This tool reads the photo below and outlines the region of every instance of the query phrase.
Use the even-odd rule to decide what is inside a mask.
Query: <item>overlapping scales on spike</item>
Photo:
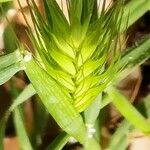
[[[71,103],[73,104],[76,109],[80,112],[86,109],[90,104],[97,96],[100,92],[104,90],[109,84],[117,70],[114,70],[113,66],[117,63],[118,55],[116,50],[118,41],[122,10],[120,3],[116,2],[116,7],[111,8],[107,11],[102,10],[99,17],[98,15],[97,2],[96,0],[66,0],[67,4],[69,17],[69,21],[65,17],[65,15],[55,0],[43,0],[45,9],[45,16],[42,16],[39,12],[33,0],[28,4],[33,6],[32,13],[31,11],[33,21],[35,22],[35,26],[36,36],[31,36],[36,48],[43,63],[42,66],[47,71],[49,75],[57,81],[57,83],[61,85],[72,99]],[[112,61],[110,63],[106,63],[109,58]]]

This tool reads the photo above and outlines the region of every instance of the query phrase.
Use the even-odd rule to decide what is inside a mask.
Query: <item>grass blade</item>
[[[12,1],[13,0],[0,0],[0,4],[1,3]]]
[[[21,64],[16,63],[18,64],[15,64],[3,69],[4,70],[0,70],[0,85],[4,84],[6,82],[15,74],[20,71],[24,69],[24,68],[19,65]]]
[[[119,81],[131,73],[134,69],[140,65],[150,57],[150,39],[148,38],[145,39],[145,40],[138,44],[139,45],[133,48],[131,48],[124,54],[123,55],[120,61],[119,62],[118,66],[115,67],[118,67],[118,69],[125,69],[123,70],[119,73]]]
[[[141,64],[150,57],[150,39],[149,37],[147,38],[143,41],[139,43],[137,43],[136,47],[132,48],[131,48],[128,50],[127,51],[122,57],[119,63],[121,64],[119,64],[122,68],[122,66],[126,67],[130,68],[128,67],[134,67],[132,66],[136,67]]]
[[[21,108],[20,110],[19,106],[14,110],[13,115],[14,113],[14,122],[17,134],[18,139],[20,144],[21,149],[26,150],[33,150],[33,149],[30,143],[26,130],[23,123],[23,119],[21,114],[20,112]]]
[[[74,108],[70,102],[70,98],[66,94],[60,86],[59,88],[59,86],[54,79],[52,79],[34,60],[30,62],[28,62],[26,68],[27,66],[26,72],[31,82],[36,90],[42,101],[42,102],[48,110],[48,111],[53,117],[60,126],[60,127],[78,140],[82,143],[84,142],[84,141],[86,130],[81,117]]]
[[[111,88],[108,89],[107,93],[112,100],[113,103],[116,107],[127,120],[131,123],[138,129],[144,133],[146,133],[146,134],[150,133],[150,125],[145,119],[130,103],[117,89],[111,87]]]
[[[7,121],[10,114],[14,109],[18,107],[18,105],[19,105],[27,100],[35,94],[35,90],[33,90],[33,88],[31,84],[29,84],[20,94],[13,102],[12,104],[8,110],[5,114],[4,116],[0,121],[0,150],[3,150],[3,142],[5,130]]]
[[[123,29],[127,28],[125,26],[128,21],[128,25],[127,27],[131,26],[135,21],[136,21],[149,10],[150,2],[149,0],[142,0],[134,1],[136,0],[132,0],[128,2],[125,6],[125,8],[122,21],[121,25],[121,29],[125,30]]]
[[[74,107],[71,103],[71,99],[64,89],[60,87],[56,80],[55,80],[48,75],[46,71],[39,66],[34,60],[32,60],[26,64],[26,72],[30,80],[37,92],[40,97],[42,102],[52,116],[61,128],[65,131],[71,136],[72,136],[84,145],[88,140],[89,142],[89,146],[93,145],[94,149],[96,150],[100,149],[99,144],[92,138],[89,139],[87,135],[87,130],[84,124],[81,116]]]
[[[3,143],[5,135],[6,122],[7,118],[3,117],[0,121],[0,150],[3,150],[4,148],[4,143]]]
[[[32,150],[32,146],[29,139],[25,126],[23,122],[24,122],[23,117],[23,112],[21,107],[19,105],[13,112],[14,121],[14,125],[16,130],[16,135],[17,135],[20,146],[21,149],[26,150]],[[14,86],[14,82],[12,81],[11,85],[11,89],[10,94],[11,92],[11,96],[13,99],[16,98],[19,94],[19,90]],[[25,95],[26,93],[28,97],[28,95],[26,92]],[[28,92],[28,91],[29,90],[25,91]]]
[[[60,133],[52,143],[48,146],[46,150],[62,150],[62,149],[69,139],[71,137],[65,132],[61,132],[63,133]]]
[[[40,101],[39,100],[38,102],[39,98],[37,95],[35,98],[35,108],[37,108],[33,111],[35,112],[34,115],[34,120],[35,124],[34,125],[34,130],[31,135],[31,141],[34,149],[38,149],[39,145],[41,145],[43,132],[45,132],[45,128],[47,123],[48,117],[49,119],[49,114],[45,108],[45,106],[44,108]]]
[[[1,56],[0,59],[0,85],[4,83],[10,79],[15,73],[21,70],[24,70],[25,69],[24,64],[25,62],[29,61],[30,57],[31,56],[29,52],[25,51],[22,53],[18,50],[16,50],[16,51],[7,55]]]
[[[113,135],[108,146],[107,150],[125,150],[127,148],[128,144],[127,134],[128,132],[132,132],[133,128],[134,129],[132,125],[128,122],[126,120],[122,122],[120,126]],[[150,114],[150,95],[143,99],[142,102],[137,105],[136,108],[147,118],[149,118]]]
[[[5,55],[0,56],[0,70],[2,70],[2,69],[7,67],[11,65],[21,61],[23,58],[23,57],[19,51],[20,50],[16,50],[15,52]]]
[[[131,124],[125,120],[126,121],[122,122],[121,126],[118,128],[111,138],[111,140],[107,149],[108,150],[117,150],[115,149],[120,150],[124,150],[126,149],[128,144],[127,137],[127,132],[128,134],[130,127],[131,129]]]
[[[21,104],[27,100],[31,97],[36,94],[36,92],[32,85],[33,84],[29,84],[20,94],[12,104],[9,109],[9,112],[11,112]]]

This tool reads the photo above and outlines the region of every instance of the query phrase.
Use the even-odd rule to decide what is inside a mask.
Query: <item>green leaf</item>
[[[31,138],[30,138],[32,142],[33,148],[36,149],[38,148],[41,143],[42,139],[42,136],[45,131],[45,128],[47,124],[47,122],[49,118],[49,114],[45,108],[41,103],[41,101],[39,101],[39,97],[37,95],[35,98],[34,96],[35,102],[35,108],[36,108],[34,112],[34,122],[37,122],[34,125],[34,129],[32,133],[31,134]]]
[[[30,143],[29,138],[26,131],[25,127],[23,123],[23,120],[22,115],[20,111],[21,110],[18,106],[14,111],[13,113],[14,115],[14,122],[17,134],[18,139],[20,144],[21,149],[26,150],[33,150],[33,149]]]
[[[23,56],[21,54],[19,50],[16,50],[15,52],[5,55],[0,56],[0,70],[1,70],[11,65],[21,61],[23,58]]]
[[[108,95],[104,95],[102,100],[101,109],[108,105],[108,104],[112,102],[112,101],[109,97]]]
[[[137,43],[136,47],[128,49],[124,55],[123,53],[123,55],[118,64],[118,65],[114,66],[118,68],[118,70],[122,70],[117,77],[117,81],[119,79],[119,81],[131,73],[134,69],[140,65],[149,58],[150,58],[150,39],[149,37],[147,38],[141,42],[139,43]],[[118,77],[119,75],[119,78]]]
[[[11,112],[21,104],[23,103],[31,97],[36,94],[36,92],[32,85],[33,84],[30,84],[26,87],[25,88],[13,102],[9,109],[9,112]]]
[[[7,117],[5,118],[4,116],[0,121],[0,150],[3,150],[4,148],[4,142],[3,144],[4,140],[5,134],[6,123]]]
[[[70,98],[62,88],[58,85],[56,81],[47,74],[35,61],[30,61],[32,62],[27,63],[26,68],[27,66],[26,72],[30,80],[41,99],[42,103],[44,104],[48,111],[53,117],[63,130],[65,131],[74,137],[82,143],[84,143],[86,130],[82,119],[79,113],[78,113],[70,102],[71,101]]]
[[[0,4],[1,3],[12,1],[13,0],[0,0]]]
[[[6,68],[5,68],[2,70],[0,70],[0,85],[1,85],[8,81],[13,75],[21,70],[25,69],[21,67],[20,64],[15,64],[10,66]]]
[[[46,150],[62,150],[62,149],[69,139],[71,137],[65,132],[63,132],[59,134],[52,143],[48,146]]]
[[[125,68],[126,67],[130,68],[131,67],[138,67],[136,66],[141,64],[150,57],[150,37],[146,38],[144,38],[146,39],[140,42],[141,43],[136,43],[136,46],[132,48],[131,48],[128,50],[127,51],[122,57],[119,63],[120,66]]]
[[[1,132],[0,137],[0,150],[3,150],[3,142],[4,136],[6,125],[6,123],[11,112],[21,104],[27,100],[35,94],[35,90],[33,88],[31,84],[29,84],[20,94],[13,102],[12,104],[9,108],[4,115],[4,116],[0,121],[0,134]]]
[[[139,109],[142,114],[147,118],[149,118],[150,116],[150,93],[149,95],[142,99],[141,101],[142,102],[137,105],[137,109]]]
[[[115,149],[120,150],[126,150],[128,143],[127,136],[127,132],[128,134],[130,127],[131,129],[131,124],[125,120],[125,121],[122,122],[120,126],[113,135],[112,134],[111,140],[107,149],[108,150],[117,150]]]
[[[26,69],[24,67],[24,60],[23,55],[18,51],[20,50],[16,50],[16,51],[7,55],[4,55],[0,57],[0,85],[4,83],[10,79],[15,73],[21,70],[22,70]]]
[[[27,132],[25,126],[23,122],[24,122],[23,116],[23,112],[21,107],[19,105],[13,112],[14,121],[14,125],[16,130],[16,132],[18,139],[21,149],[26,150],[32,150],[32,148]],[[11,97],[14,99],[15,98],[19,95],[19,90],[14,86],[14,82],[12,81],[10,93],[11,93]],[[26,93],[23,93],[23,95],[25,94],[26,97],[30,97],[31,95],[31,94],[29,95]],[[30,87],[29,85],[30,89],[32,86]],[[29,90],[25,91],[28,92],[28,91]]]
[[[125,6],[123,17],[121,25],[121,29],[123,30],[130,26],[136,21],[150,9],[150,1],[148,0],[142,0],[134,1],[136,0],[132,0],[128,2]],[[128,25],[126,26],[125,26],[127,23],[128,21]]]
[[[81,115],[80,115],[71,103],[71,98],[57,82],[57,81],[52,78],[48,75],[46,71],[42,68],[33,60],[32,60],[26,64],[26,73],[34,87],[40,97],[42,102],[52,116],[61,128],[76,139],[81,143],[83,144],[89,141],[89,146],[92,145],[95,149],[96,150],[100,149],[99,144],[92,138],[89,139],[87,136],[87,131],[82,119]]]
[[[117,89],[110,87],[109,89],[108,87],[107,93],[112,100],[113,103],[123,116],[138,129],[144,133],[149,134],[150,132],[150,125],[146,120],[132,105]]]
[[[110,142],[107,148],[109,150],[125,150],[127,148],[128,144],[127,133],[131,132],[135,129],[133,127],[130,123],[125,120],[120,124],[120,125],[118,129],[116,131],[111,138]],[[141,100],[141,101],[136,107],[145,117],[149,118],[150,114],[150,95],[145,98]]]
[[[14,52],[17,48],[17,39],[16,34],[13,27],[14,27],[13,23],[11,22],[9,22],[4,31],[3,36],[4,44],[5,48],[4,46],[6,54]],[[13,2],[12,0],[12,5],[8,3],[5,4],[10,5],[7,9],[7,11],[6,12],[13,7]],[[6,16],[7,18],[7,13]]]

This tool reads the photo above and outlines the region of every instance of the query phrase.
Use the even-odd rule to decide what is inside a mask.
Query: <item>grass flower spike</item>
[[[122,2],[117,2],[113,5],[109,6],[105,11],[105,0],[102,6],[102,10],[99,12],[98,4],[96,0],[66,0],[66,2],[68,13],[68,19],[63,12],[63,8],[60,8],[55,0],[43,0],[45,11],[44,15],[40,13],[39,9],[33,0],[27,0],[34,26],[35,33],[30,32],[29,35],[32,41],[32,43],[36,52],[34,56],[35,59],[26,64],[26,72],[30,80],[50,114],[52,115],[61,128],[80,142],[85,145],[86,149],[90,149],[90,145],[95,146],[95,149],[100,149],[93,136],[88,133],[93,134],[94,128],[90,129],[90,131],[84,123],[80,113],[84,111],[93,102],[100,92],[102,92],[109,84],[116,75],[118,71],[114,66],[118,64],[120,56],[120,48],[119,44],[120,30],[120,26],[122,18],[123,9],[122,8]]]
[[[69,22],[65,16],[55,0],[44,0],[45,16],[41,15],[34,1],[28,1],[28,5],[30,6],[31,10],[32,19],[35,26],[36,35],[30,35],[34,45],[40,57],[40,61],[38,63],[57,83],[67,94],[70,97],[72,105],[73,105],[79,113],[85,110],[102,90],[108,85],[116,71],[113,66],[118,63],[117,59],[119,58],[119,52],[116,45],[119,39],[120,26],[122,9],[119,3],[108,10],[104,10],[105,2],[99,16],[97,2],[94,0],[87,0],[89,1],[81,0],[67,0],[67,5],[69,18]],[[108,66],[107,64],[107,60],[112,58]]]

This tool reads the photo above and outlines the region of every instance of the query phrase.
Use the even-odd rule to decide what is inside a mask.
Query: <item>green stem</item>
[[[133,107],[131,103],[116,89],[112,87],[111,87],[109,88],[108,88],[107,92],[110,98],[111,98],[113,103],[116,107],[127,120],[131,123],[138,129],[142,131],[143,133],[150,134],[150,125],[142,115],[137,111],[135,107]]]
[[[112,102],[112,101],[109,96],[108,98],[108,95],[104,95],[106,96],[103,96],[101,107],[101,110],[103,108]]]
[[[101,150],[100,144],[98,144],[96,140],[93,138],[87,138],[87,140],[84,146],[84,149],[87,150]]]
[[[84,111],[84,117],[86,124],[93,124],[94,125],[97,118],[100,112],[101,106],[101,104],[102,94],[100,93],[90,106]]]
[[[90,106],[84,111],[84,119],[86,124],[89,125],[93,126],[93,128],[95,131],[96,132],[92,134],[95,136],[95,133],[99,132],[99,128],[96,128],[95,125],[101,109],[101,103],[102,97],[102,93],[100,93]],[[88,142],[87,145],[84,146],[87,147],[89,150],[91,147],[91,146]],[[95,140],[99,141],[99,137]]]

